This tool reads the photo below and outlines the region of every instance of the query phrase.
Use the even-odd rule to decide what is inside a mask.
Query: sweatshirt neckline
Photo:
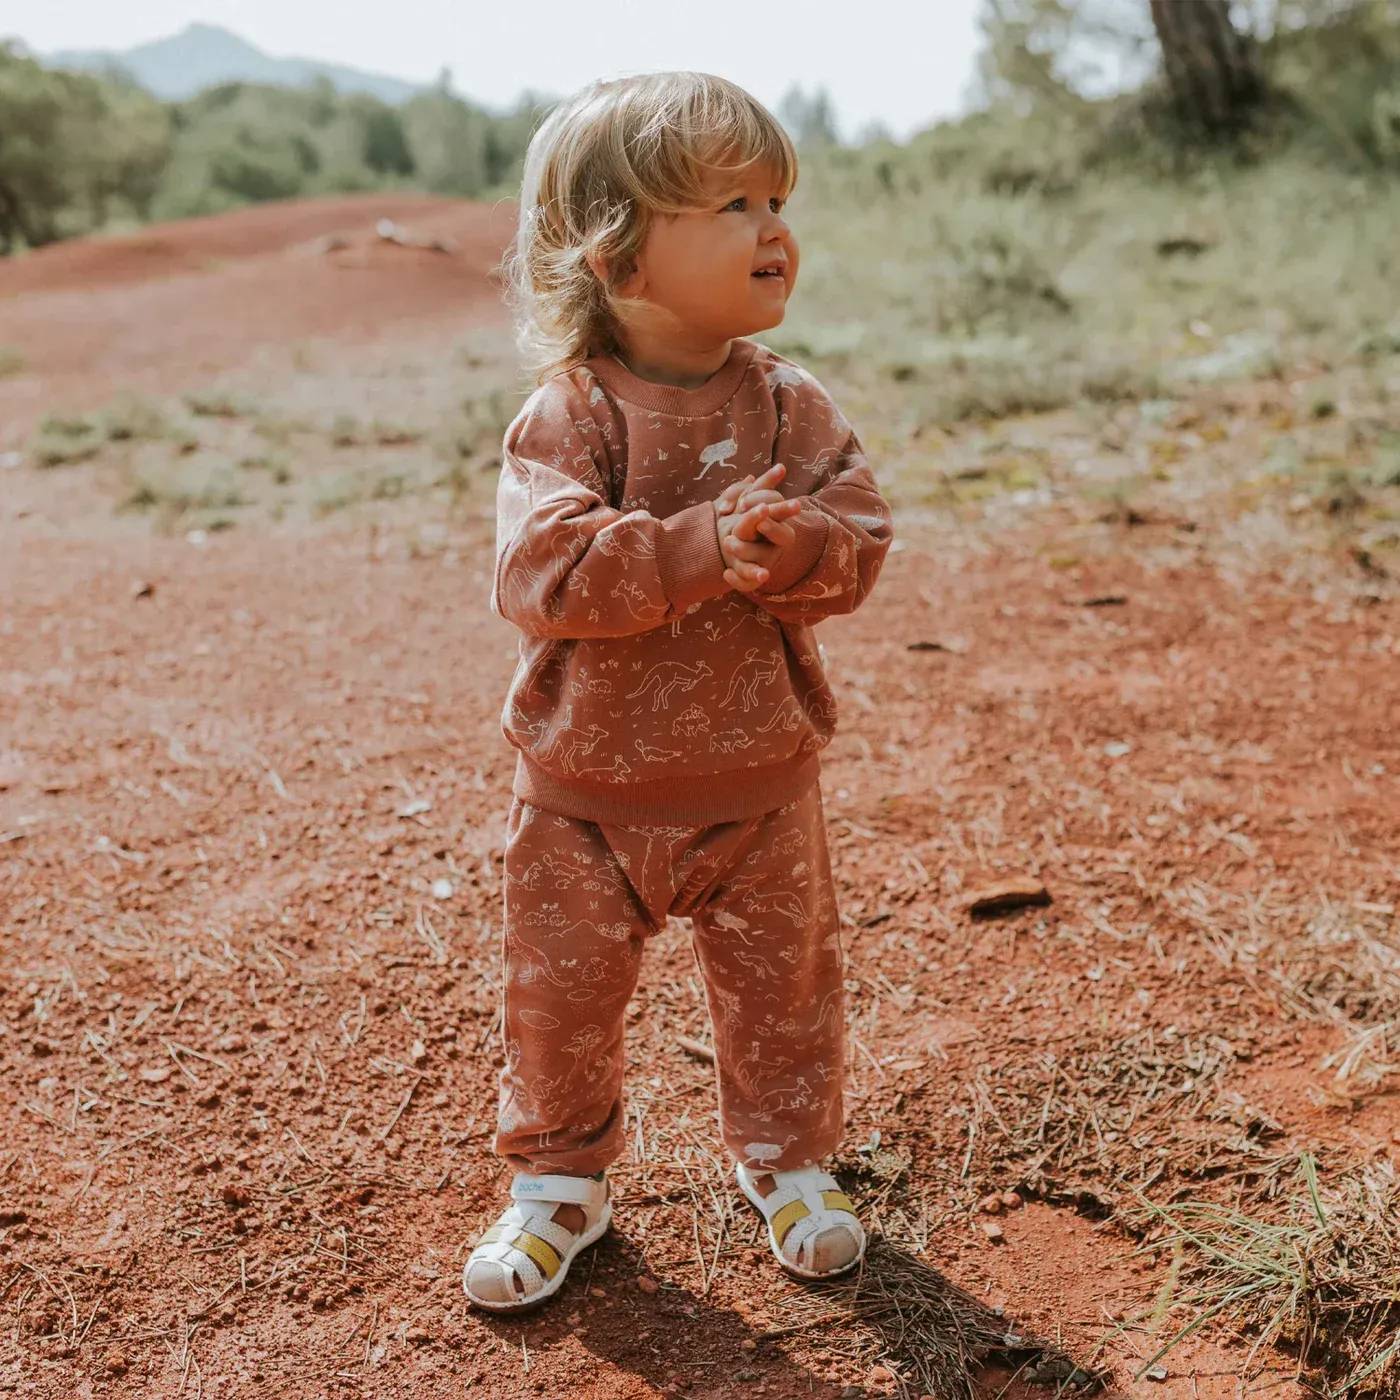
[[[705,417],[723,407],[736,391],[757,349],[756,343],[736,337],[727,361],[702,386],[692,389],[655,383],[636,376],[621,361],[610,355],[597,356],[587,361],[587,366],[608,390],[617,398],[647,410],[685,418]]]

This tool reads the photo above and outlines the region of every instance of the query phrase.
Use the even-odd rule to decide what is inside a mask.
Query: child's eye
[[[784,200],[778,197],[774,197],[769,200],[770,211],[776,214],[781,212],[785,204]]]
[[[744,212],[747,206],[747,198],[742,196],[733,200],[726,205],[723,212]]]

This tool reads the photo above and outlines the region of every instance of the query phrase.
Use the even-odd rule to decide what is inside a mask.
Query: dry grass
[[[821,1332],[828,1350],[836,1350],[862,1369],[886,1366],[901,1396],[936,1396],[940,1400],[973,1400],[972,1377],[991,1360],[1001,1361],[1039,1382],[1082,1390],[1098,1389],[1105,1377],[1077,1365],[1067,1354],[1045,1341],[1024,1334],[1004,1316],[948,1281],[941,1273],[884,1237],[875,1237],[859,1274],[843,1282],[806,1288],[785,1301],[786,1322],[769,1336]]]
[[[1323,1395],[1400,1395],[1400,1300],[1395,1287],[1400,1264],[1400,1187],[1389,1162],[1372,1163],[1328,1187],[1320,1183],[1313,1158],[1303,1155],[1294,1189],[1269,1210],[1251,1212],[1197,1201],[1148,1208],[1167,1228],[1157,1248],[1183,1250],[1186,1262],[1179,1275],[1187,1290],[1174,1304],[1192,1317],[1150,1360],[1151,1365],[1192,1334],[1216,1319],[1240,1326],[1252,1339],[1244,1371],[1248,1377],[1265,1346],[1278,1344],[1296,1354],[1300,1370]]]
[[[1229,1042],[1144,1031],[1119,1042],[1088,1045],[1061,1060],[1049,1055],[1034,1063],[984,1075],[971,1086],[965,1162],[977,1165],[988,1181],[1014,1180],[1022,1190],[1097,1215],[1119,1214],[1131,1226],[1137,1197],[1151,1193],[1167,1195],[1182,1183],[1257,1181],[1277,1171],[1279,1125],[1226,1086],[1236,1058]]]

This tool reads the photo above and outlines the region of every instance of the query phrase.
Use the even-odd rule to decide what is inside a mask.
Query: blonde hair
[[[666,72],[595,83],[554,109],[533,136],[525,160],[516,244],[506,261],[522,355],[539,382],[590,357],[618,350],[617,287],[629,276],[656,216],[706,206],[706,175],[760,165],[773,169],[785,198],[797,181],[798,161],[792,141],[773,115],[741,87],[720,77],[694,72]],[[606,264],[606,281],[593,274],[590,255]]]

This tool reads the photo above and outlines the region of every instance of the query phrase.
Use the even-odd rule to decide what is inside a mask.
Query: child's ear
[[[608,259],[599,253],[591,251],[585,253],[585,259],[590,269],[606,289],[611,287],[613,294],[626,299],[634,299],[640,297],[645,287],[645,278],[640,268],[635,266],[623,278],[619,284],[612,286],[609,280],[613,267]]]

